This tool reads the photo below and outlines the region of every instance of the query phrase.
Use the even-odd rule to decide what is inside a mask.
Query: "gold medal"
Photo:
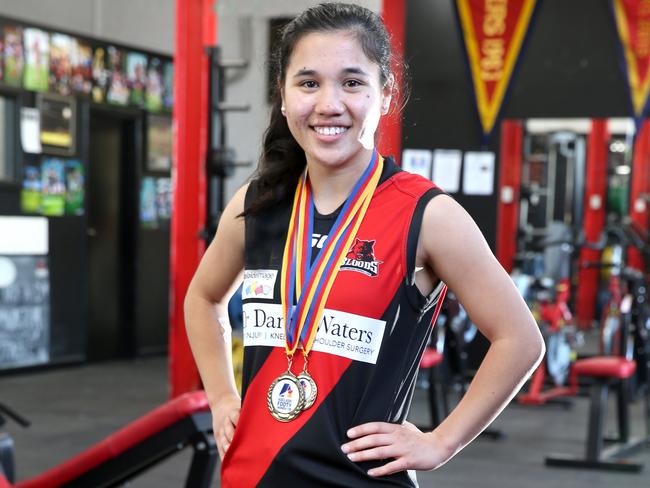
[[[305,403],[303,407],[303,411],[309,409],[314,403],[317,397],[317,392],[318,392],[316,383],[306,370],[299,374],[297,378],[302,387],[304,391],[305,397]]]
[[[309,409],[314,403],[317,397],[318,390],[315,381],[307,371],[309,354],[303,351],[304,363],[303,370],[298,376],[297,378],[303,388],[305,395],[305,404],[303,407],[303,411]]]
[[[291,371],[287,371],[273,381],[269,388],[267,396],[267,405],[272,416],[279,421],[286,422],[293,420],[302,412],[305,404],[305,391],[300,381]]]

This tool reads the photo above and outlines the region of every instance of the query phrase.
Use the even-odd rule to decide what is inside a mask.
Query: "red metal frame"
[[[608,168],[607,167],[607,146],[610,136],[608,131],[606,119],[594,119],[588,138],[586,169],[583,230],[585,239],[588,243],[595,243],[599,241],[605,222]],[[577,323],[580,328],[591,328],[594,317],[599,278],[599,270],[593,267],[585,267],[581,265],[586,262],[596,262],[600,260],[600,250],[584,248],[580,252],[579,286],[576,291],[576,311]]]
[[[176,0],[175,51],[174,62],[175,100],[173,113],[174,133],[174,153],[172,173],[174,198],[171,225],[169,365],[170,396],[174,397],[200,387],[200,378],[191,352],[186,334],[183,310],[183,301],[191,279],[205,249],[205,245],[199,234],[204,227],[206,218],[206,185],[205,166],[207,146],[208,114],[208,60],[204,48],[216,44],[216,29],[215,0]]]
[[[383,0],[382,7],[381,17],[391,37],[391,50],[398,59],[403,59],[405,48],[406,0]],[[401,147],[402,115],[398,104],[396,108],[386,115],[380,120],[378,150],[382,155],[393,155],[398,163],[401,161]],[[397,62],[393,67],[394,74],[399,87],[401,88],[404,73],[401,65]],[[396,100],[399,104],[402,100]],[[397,102],[393,99],[393,103]]]
[[[522,151],[523,137],[523,127],[521,122],[516,120],[504,120],[501,125],[501,136],[499,170],[499,199],[497,207],[497,222],[496,255],[499,261],[508,272],[512,272],[513,259],[517,251],[517,243],[516,238],[518,229],[519,207],[519,198],[521,179]]]
[[[639,227],[644,230],[648,230],[650,215],[650,201],[648,198],[650,195],[650,124],[645,119],[635,141],[632,170],[632,177],[630,189],[629,215],[632,221]],[[644,270],[644,261],[642,256],[637,249],[631,247],[628,251],[628,265],[640,270]]]

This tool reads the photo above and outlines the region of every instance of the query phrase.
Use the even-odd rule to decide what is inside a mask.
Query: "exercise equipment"
[[[545,458],[546,466],[583,468],[638,473],[644,465],[619,459],[648,444],[650,437],[650,397],[646,397],[645,414],[647,431],[645,436],[634,438],[630,437],[628,387],[630,379],[633,375],[637,364],[632,360],[615,356],[600,356],[578,360],[573,364],[571,385],[577,391],[578,377],[590,378],[593,382],[591,389],[591,399],[584,457],[575,457],[564,455],[552,455]],[[609,389],[615,386],[617,393],[617,414],[618,438],[604,450],[606,439],[604,435]]]
[[[444,386],[440,382],[439,368],[438,367],[444,359],[443,354],[432,347],[426,347],[420,362],[420,371],[426,375],[426,382],[423,387],[427,390],[427,398],[431,423],[425,426],[423,425],[417,427],[424,431],[431,431],[442,421],[447,414],[449,410],[446,396],[443,391]]]
[[[426,377],[423,383],[427,393],[427,398],[431,420],[431,425],[417,426],[422,430],[432,431],[447,416],[450,410],[449,401],[449,390],[455,392],[462,398],[474,373],[470,364],[469,349],[479,337],[478,329],[473,323],[453,292],[448,291],[443,302],[431,343],[424,351],[420,364],[420,369]],[[488,428],[481,433],[481,437],[487,437],[497,441],[506,436],[499,430]]]
[[[641,255],[645,262],[645,271],[627,268],[626,278],[631,298],[631,314],[629,323],[625,322],[626,332],[631,336],[632,348],[632,356],[637,364],[637,368],[633,384],[633,392],[637,397],[644,394],[650,396],[650,233],[636,226],[632,220],[624,225],[631,244]]]
[[[647,241],[647,236],[640,235],[629,222],[611,222],[607,225],[605,235],[608,245],[600,263],[585,263],[585,266],[601,268],[606,279],[606,298],[602,310],[600,337],[600,355],[614,355],[635,360],[637,364],[636,372],[630,383],[633,396],[638,397],[650,389],[650,315],[649,290],[648,282],[650,275],[646,276],[642,271],[626,265],[626,250],[632,248],[637,249],[642,255],[650,256],[650,246]]]
[[[246,112],[250,110],[250,103],[235,103],[226,101],[226,71],[233,69],[246,69],[249,64],[247,60],[243,59],[224,60],[222,55],[221,46],[216,46],[205,49],[209,60],[208,144],[206,174],[208,182],[207,195],[206,227],[202,235],[207,243],[211,242],[217,228],[219,220],[226,204],[226,179],[232,176],[236,168],[252,166],[252,162],[237,161],[235,151],[226,145],[227,136],[226,127],[226,114],[230,112]]]
[[[541,405],[553,400],[568,406],[568,401],[558,401],[560,397],[571,396],[573,392],[566,384],[572,362],[575,356],[573,344],[576,332],[572,326],[573,318],[568,306],[569,288],[568,282],[564,281],[557,285],[554,295],[549,294],[554,290],[547,285],[543,290],[549,293],[542,298],[538,296],[540,311],[539,315],[542,332],[546,345],[546,355],[531,377],[527,391],[516,398],[519,403],[527,405]],[[553,386],[546,388],[547,380],[551,378]]]
[[[117,486],[133,478],[185,448],[192,447],[194,452],[185,483],[186,488],[209,488],[218,462],[218,453],[212,433],[212,420],[206,395],[202,390],[181,395],[146,414],[88,449],[59,465],[33,478],[14,483],[13,444],[7,449],[0,448],[0,488],[90,487],[97,488]],[[0,410],[0,426],[4,420],[1,413],[10,413],[6,408]],[[8,416],[16,420],[21,417],[12,412]]]
[[[591,380],[591,400],[584,457],[574,457],[563,455],[546,457],[546,464],[550,466],[611,470],[627,472],[639,472],[644,466],[619,459],[645,446],[650,446],[650,390],[648,382],[650,363],[648,351],[650,342],[650,311],[648,305],[648,281],[641,271],[624,266],[623,250],[632,244],[644,255],[649,254],[647,240],[635,234],[633,229],[625,223],[610,222],[604,230],[610,244],[614,244],[614,251],[605,254],[607,261],[600,263],[584,263],[607,271],[607,285],[610,295],[603,313],[600,344],[601,356],[577,360],[572,366],[570,388],[576,394],[578,390],[578,378]],[[643,397],[644,403],[646,434],[642,437],[631,438],[629,406],[634,397]],[[617,419],[618,437],[612,441],[604,437],[609,387],[615,387],[617,396]],[[609,440],[608,448],[604,447]]]
[[[8,480],[15,480],[14,445],[13,439],[8,433],[0,431],[0,476],[0,480],[4,476]],[[30,422],[12,409],[0,402],[0,428],[6,423],[5,416],[11,419],[22,427],[29,427]],[[3,486],[0,482],[0,488]]]
[[[565,398],[575,393],[567,384],[571,365],[576,356],[576,348],[582,341],[574,322],[570,306],[571,290],[571,267],[576,247],[570,228],[565,223],[555,222],[547,230],[547,235],[538,242],[520,246],[524,249],[533,247],[541,251],[525,251],[517,257],[517,267],[512,276],[519,290],[536,317],[546,344],[546,355],[534,372],[529,382],[527,390],[517,397],[518,402],[525,405],[541,405],[552,401],[566,406],[570,405],[570,401]]]
[[[462,336],[463,328],[469,324],[462,319],[467,316],[453,293],[448,291],[443,302],[429,346],[426,347],[420,362],[420,370],[424,375],[424,379],[418,384],[427,391],[427,397],[431,421],[430,425],[418,426],[421,430],[433,430],[449,414],[448,390],[453,387],[459,387],[461,383],[467,381],[465,371],[460,369],[466,362],[459,360],[466,351],[460,352],[458,342],[453,339],[454,331]],[[463,311],[462,315],[458,316],[461,309]]]

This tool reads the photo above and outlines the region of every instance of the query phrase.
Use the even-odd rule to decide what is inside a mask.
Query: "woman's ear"
[[[381,115],[385,115],[388,113],[390,106],[391,96],[389,95],[384,97],[383,98],[381,108]]]
[[[386,115],[389,111],[392,98],[393,91],[395,83],[395,77],[391,74],[389,78],[385,84],[382,90],[382,94],[381,113],[382,115]]]
[[[279,90],[281,98],[281,106],[280,110],[283,116],[286,116],[285,101],[284,91],[283,87],[280,87]]]

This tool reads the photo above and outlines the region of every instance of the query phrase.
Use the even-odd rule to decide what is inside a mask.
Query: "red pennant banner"
[[[626,68],[626,72],[629,85],[635,118],[639,120],[644,114],[650,90],[650,0],[613,0],[613,10],[617,30],[623,50]]]
[[[483,131],[487,136],[492,131],[503,102],[515,66],[534,11],[536,0],[456,0],[465,46],[467,52],[478,109]]]

